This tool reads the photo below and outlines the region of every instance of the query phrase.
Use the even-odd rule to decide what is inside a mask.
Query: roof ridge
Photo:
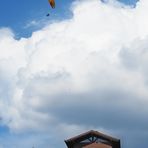
[[[74,141],[79,138],[85,136],[89,135],[90,134],[95,134],[95,135],[100,137],[101,138],[105,138],[107,140],[114,141],[118,141],[119,139],[112,137],[97,131],[93,130],[90,130],[86,132],[73,137],[69,139],[65,140],[65,142]]]

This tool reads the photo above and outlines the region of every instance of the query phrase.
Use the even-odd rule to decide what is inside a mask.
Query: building
[[[87,132],[74,137],[67,140],[65,140],[65,142],[68,148],[120,148],[120,140],[104,134],[97,131],[94,131],[92,130]]]

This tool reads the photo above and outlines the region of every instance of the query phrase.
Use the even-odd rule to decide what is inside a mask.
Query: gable
[[[104,134],[96,131],[95,131],[92,130],[87,132],[74,137],[67,140],[65,140],[65,142],[68,147],[69,148],[89,148],[89,146],[92,146],[96,148],[120,148],[120,140]]]

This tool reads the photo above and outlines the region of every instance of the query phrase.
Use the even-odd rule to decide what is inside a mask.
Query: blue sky
[[[0,11],[0,18],[1,18],[0,22],[0,26],[3,27],[9,27],[13,29],[13,30],[16,34],[16,36],[21,37],[27,37],[31,35],[32,31],[36,30],[42,27],[43,23],[41,26],[36,26],[27,28],[24,26],[28,25],[26,24],[33,20],[37,21],[40,20],[48,20],[50,21],[54,19],[63,19],[67,18],[71,16],[71,12],[69,11],[69,7],[73,0],[69,0],[57,1],[56,4],[56,9],[52,10],[49,5],[47,0],[35,0],[27,1],[27,2],[23,0],[22,1],[18,0],[9,1],[7,0],[1,0]],[[122,2],[128,5],[135,5],[135,4],[137,0],[119,0]],[[52,15],[50,17],[46,17],[46,14],[49,13]]]
[[[30,22],[28,21],[45,19],[47,20],[64,18],[67,17],[67,14],[69,6],[72,1],[73,0],[69,0],[57,1],[56,3],[56,7],[58,7],[54,10],[51,9],[47,0],[41,1],[43,0],[37,0],[25,1],[15,0],[11,1],[5,0],[1,0],[0,11],[0,16],[1,20],[0,25],[1,27],[5,26],[6,27],[10,27],[20,36],[26,36],[30,35],[33,30],[29,28],[28,29],[24,29],[25,25]],[[46,14],[49,13],[52,15],[48,18],[46,16]],[[36,27],[35,29],[37,29]]]
[[[116,137],[120,138],[123,148],[131,148],[148,147],[147,137],[148,137],[148,122],[147,113],[148,99],[147,77],[148,69],[147,65],[148,61],[148,26],[148,22],[145,14],[148,14],[148,0],[142,0],[138,2],[135,0],[120,0],[120,4],[113,0],[77,0],[56,0],[56,9],[51,9],[47,0],[31,0],[27,2],[23,0],[1,0],[0,7],[0,107],[0,148],[26,148],[34,146],[38,148],[48,147],[52,148],[65,147],[64,140],[65,139],[91,129],[97,130]],[[51,13],[49,17],[45,17],[47,13]]]

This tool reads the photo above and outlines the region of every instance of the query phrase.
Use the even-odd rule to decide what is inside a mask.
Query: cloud
[[[22,38],[16,41],[14,32],[7,28],[0,28],[0,48],[1,52],[0,57],[0,108],[1,124],[6,125],[15,136],[24,134],[32,136],[31,140],[27,140],[25,148],[33,143],[33,139],[37,139],[39,147],[43,147],[44,144],[52,147],[56,144],[57,147],[61,145],[65,147],[63,140],[67,137],[92,128],[108,132],[120,137],[125,147],[137,147],[140,145],[148,146],[145,138],[147,135],[147,127],[148,123],[147,116],[148,111],[147,107],[148,103],[147,99],[148,95],[147,86],[147,65],[148,53],[147,49],[148,33],[148,22],[145,15],[148,9],[148,2],[145,0],[140,0],[135,8],[128,7],[118,2],[112,1],[104,3],[97,0],[84,0],[74,2],[71,8],[73,15],[71,19],[51,23],[39,30],[34,32],[30,38]],[[27,138],[22,138],[22,144]],[[41,136],[44,142],[39,141]],[[59,138],[56,137],[60,130]],[[16,147],[13,143],[11,147]]]

